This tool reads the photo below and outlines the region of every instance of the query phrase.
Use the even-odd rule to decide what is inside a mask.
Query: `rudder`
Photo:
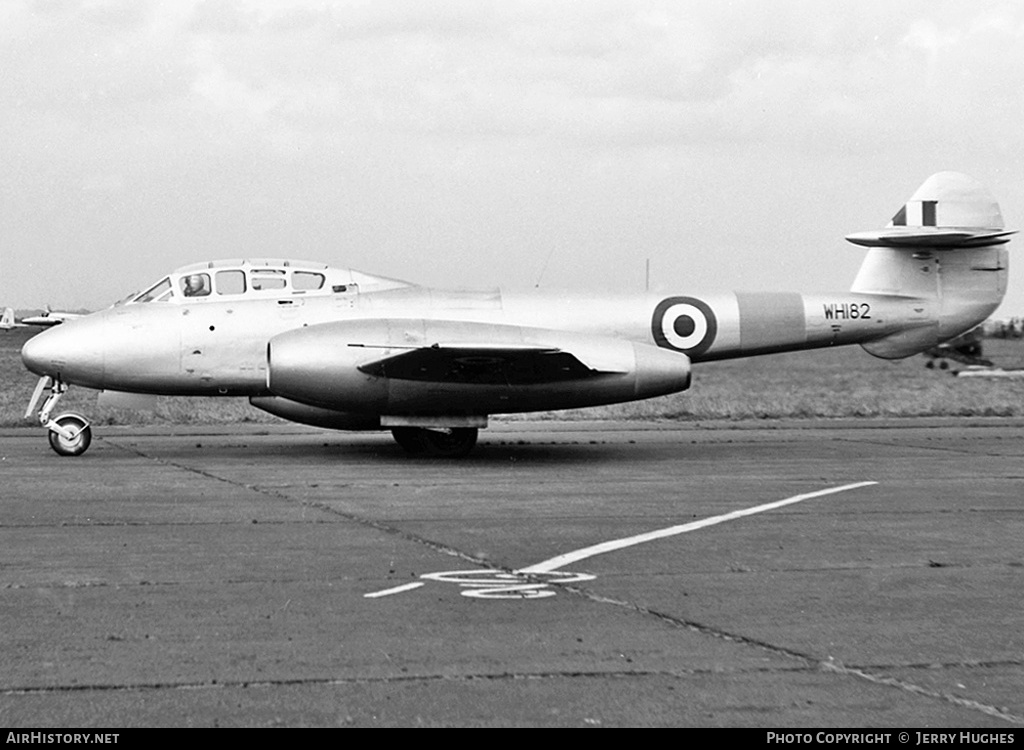
[[[921,301],[913,309],[919,312],[919,323],[902,332],[862,345],[870,353],[883,358],[905,357],[954,337],[985,321],[999,305],[1007,288],[1008,258],[1005,246],[1014,230],[1006,230],[998,204],[980,182],[957,172],[940,172],[927,179],[883,229],[847,235],[849,242],[870,248],[850,291],[858,293],[903,297]]]

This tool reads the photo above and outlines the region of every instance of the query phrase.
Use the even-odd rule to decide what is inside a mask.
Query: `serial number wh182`
[[[825,320],[844,319],[871,319],[869,303],[829,303],[823,305]]]

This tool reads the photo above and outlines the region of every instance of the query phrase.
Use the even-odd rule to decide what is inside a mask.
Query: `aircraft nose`
[[[85,319],[69,321],[44,331],[29,339],[23,346],[21,353],[23,363],[32,373],[59,378],[65,382],[89,386],[101,381],[103,373],[103,350],[102,331],[98,321]]]
[[[60,346],[54,339],[61,337],[51,335],[58,333],[55,329],[42,331],[31,338],[23,345],[21,352],[22,361],[26,368],[37,375],[46,375],[51,374],[51,368],[59,359]]]

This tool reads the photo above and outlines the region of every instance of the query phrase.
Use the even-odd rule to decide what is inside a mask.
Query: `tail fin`
[[[7,330],[14,328],[16,324],[14,312],[11,307],[6,307],[3,312],[2,317],[0,317],[0,329]]]
[[[852,287],[852,292],[919,299],[909,330],[863,345],[869,353],[885,358],[905,357],[963,333],[986,320],[999,305],[1007,288],[1008,255],[1004,246],[1014,231],[1005,230],[999,206],[989,192],[975,179],[956,172],[940,172],[924,182],[884,229],[847,235],[849,242],[870,248]]]

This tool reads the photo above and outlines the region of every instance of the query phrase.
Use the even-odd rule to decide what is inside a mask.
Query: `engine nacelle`
[[[299,328],[276,336],[268,344],[268,386],[272,393],[289,400],[328,410],[378,415],[480,415],[574,408],[636,400],[685,390],[690,384],[690,361],[683,353],[614,338],[497,324],[417,319],[371,319],[333,322]]]

